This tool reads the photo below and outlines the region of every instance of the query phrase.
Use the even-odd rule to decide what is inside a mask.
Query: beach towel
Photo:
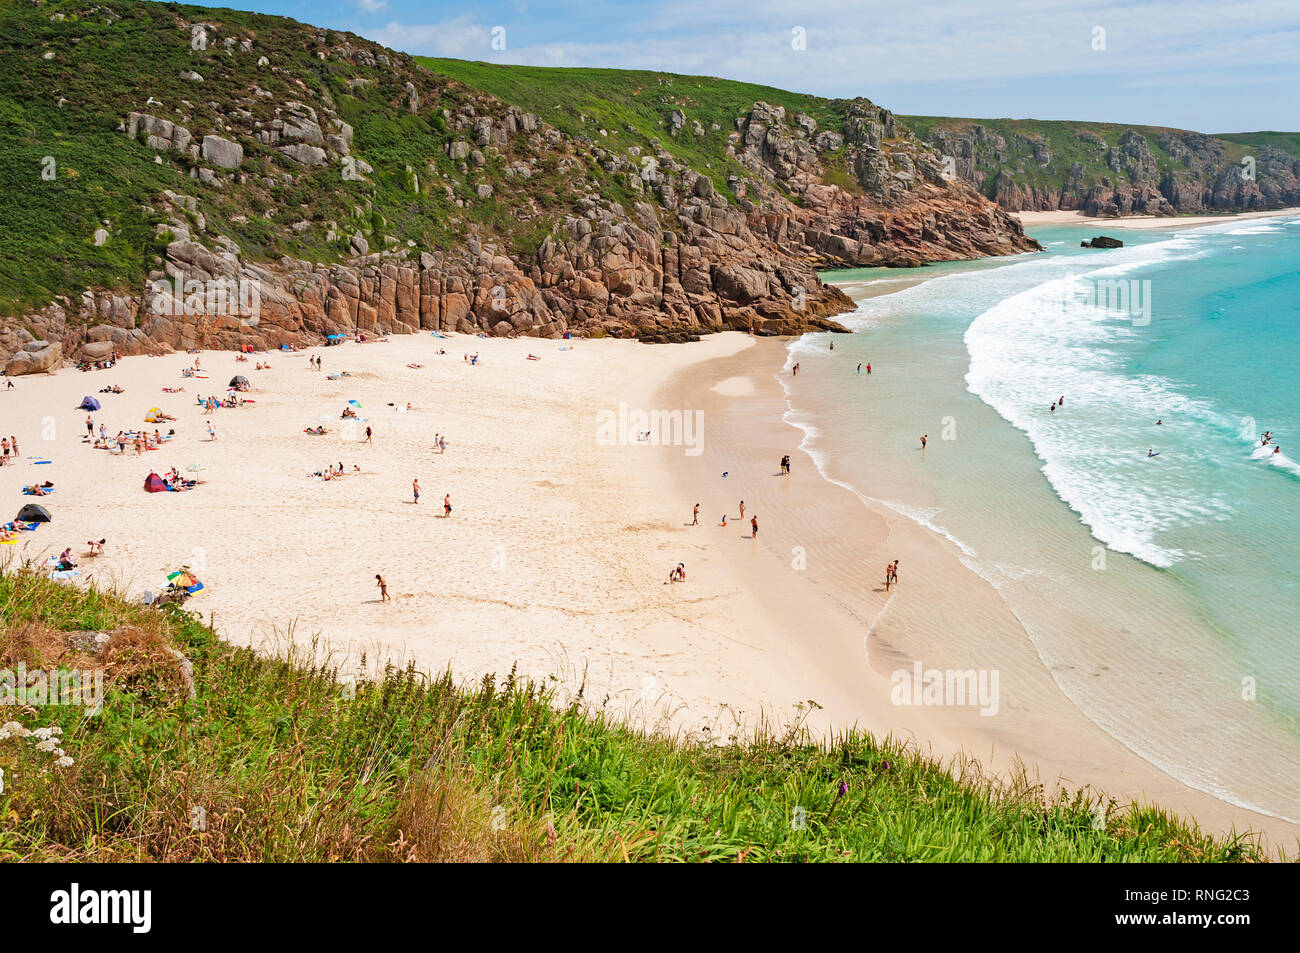
[[[33,493],[30,487],[22,487],[22,495],[37,496],[38,494]],[[44,488],[44,494],[40,495],[48,496],[54,493],[54,488],[50,487],[51,488]]]
[[[50,580],[59,579],[69,579],[80,575],[80,570],[76,569],[70,570],[52,570],[49,574]]]
[[[53,462],[50,460],[33,460],[34,465],[45,465],[50,464]]]

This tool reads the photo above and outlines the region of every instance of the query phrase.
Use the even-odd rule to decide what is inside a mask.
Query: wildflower
[[[74,763],[74,759],[65,755],[64,756],[58,757],[55,763],[59,768],[66,768],[72,766]]]
[[[57,742],[52,739],[47,739],[39,742],[36,746],[36,750],[44,752],[53,752],[57,746]]]
[[[840,780],[838,788],[837,798],[842,797],[848,793],[849,787],[847,781]]]
[[[39,728],[32,732],[30,734],[42,742],[47,740],[51,737],[52,729],[48,727]]]

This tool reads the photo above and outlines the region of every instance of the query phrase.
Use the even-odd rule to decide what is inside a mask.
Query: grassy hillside
[[[681,161],[711,175],[724,196],[727,174],[745,171],[726,154],[727,137],[735,131],[735,120],[761,101],[784,107],[789,115],[802,111],[817,121],[819,129],[841,130],[848,102],[795,93],[772,87],[711,77],[638,70],[509,66],[444,58],[416,57],[416,61],[434,71],[539,114],[543,119],[572,136],[585,136],[611,151],[624,152],[630,145],[651,151],[651,140]],[[671,134],[671,114],[679,109],[687,122],[674,138]],[[699,122],[704,134],[694,134],[692,120]]]
[[[979,126],[1006,139],[1006,160],[1000,163],[981,164],[977,167],[991,174],[984,179],[984,192],[992,198],[994,181],[999,167],[1013,173],[1017,185],[1041,189],[1060,189],[1066,182],[1074,162],[1083,166],[1082,180],[1087,183],[1106,177],[1115,178],[1116,172],[1105,162],[1107,149],[1118,147],[1120,139],[1126,132],[1133,131],[1145,137],[1156,162],[1158,176],[1164,176],[1183,166],[1160,142],[1162,134],[1184,132],[1162,127],[1086,122],[1021,119],[978,119],[924,116],[899,116],[899,120],[920,137],[928,140],[936,130],[965,133]],[[1224,142],[1225,166],[1235,163],[1250,150],[1239,141]],[[1044,165],[1035,154],[1034,143],[1041,143],[1050,150],[1051,161]]]
[[[174,606],[159,612],[22,572],[0,574],[0,668],[105,668],[107,689],[101,714],[88,717],[72,706],[1,707],[0,860],[326,861],[330,860],[887,861],[1244,861],[1265,859],[1248,838],[1212,838],[1158,809],[1105,803],[1084,793],[1052,795],[1026,783],[999,790],[970,765],[960,778],[906,746],[852,731],[818,744],[796,725],[746,744],[697,737],[669,739],[624,728],[591,702],[566,703],[513,675],[460,688],[449,674],[429,678],[409,668],[354,685],[303,655],[274,660],[225,643],[199,617]],[[114,633],[97,657],[71,648],[66,634],[75,629]],[[172,648],[192,660],[194,697],[187,689]]]
[[[1216,138],[1245,146],[1252,150],[1267,145],[1273,146],[1292,155],[1300,155],[1300,132],[1261,131],[1248,133],[1226,133],[1216,134]]]

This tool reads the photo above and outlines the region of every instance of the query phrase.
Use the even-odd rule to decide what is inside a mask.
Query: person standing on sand
[[[756,516],[751,518],[751,539],[756,539],[758,534],[758,525],[757,521]]]
[[[365,432],[365,439],[363,442],[367,444],[372,444],[372,436],[373,438],[372,428],[368,425]]]
[[[446,494],[444,498],[444,518],[449,518],[452,511],[449,494]]]
[[[893,567],[892,563],[888,563],[886,569],[885,588],[887,593],[890,591],[892,583],[892,573]]]
[[[928,437],[928,435],[922,435],[920,439],[921,444],[921,448],[924,450],[926,448]]]
[[[699,521],[698,518],[699,514],[700,504],[696,503],[693,509],[693,519],[692,526],[698,525]]]
[[[418,504],[420,494],[418,478],[413,480],[412,488],[414,500],[412,501],[416,504]]]
[[[739,518],[743,521],[745,512],[745,505],[743,499],[739,503],[739,508],[740,514]]]
[[[780,468],[783,475],[790,475],[791,460],[789,455],[784,455],[780,462]]]
[[[88,413],[86,420],[86,425],[88,436],[93,438],[94,426],[92,416]]]
[[[888,569],[890,579],[894,585],[898,585],[898,577],[897,570],[899,561],[895,559]]]
[[[15,436],[11,435],[10,438],[10,442],[12,447],[12,451],[16,461],[19,456],[19,447]]]
[[[210,439],[214,441],[217,440],[217,433],[211,421],[209,421],[208,426],[208,430]]]
[[[440,454],[445,454],[445,451],[447,444],[445,437],[445,434],[439,438],[439,448]]]
[[[377,585],[381,593],[381,602],[391,601],[388,591],[387,584],[380,574],[376,574]]]

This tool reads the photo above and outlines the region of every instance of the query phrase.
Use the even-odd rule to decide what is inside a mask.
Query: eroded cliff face
[[[941,155],[950,157],[957,176],[1009,211],[1079,210],[1092,216],[1157,215],[1255,211],[1300,205],[1300,158],[1271,145],[1247,149],[1208,135],[1181,130],[1123,130],[1114,143],[1084,127],[1059,131],[1054,150],[1052,137],[1040,134],[1002,133],[978,121],[967,121],[962,128],[934,127],[925,138]]]
[[[584,135],[569,136],[532,113],[431,73],[405,57],[353,38],[308,38],[341,92],[323,92],[262,53],[255,34],[179,19],[175,31],[184,40],[201,33],[226,59],[201,82],[204,98],[128,111],[119,117],[121,137],[189,176],[189,188],[155,195],[147,209],[165,246],[147,280],[132,287],[92,288],[0,325],[0,352],[11,375],[52,369],[64,361],[192,347],[227,348],[319,343],[329,333],[401,334],[432,330],[555,338],[566,334],[635,336],[648,341],[677,341],[728,328],[768,335],[842,329],[833,316],[852,308],[850,299],[818,278],[817,268],[868,265],[914,266],[930,261],[1015,253],[1036,248],[1014,219],[963,181],[946,179],[937,152],[897,126],[892,114],[862,99],[847,103],[841,128],[821,130],[811,117],[758,101],[735,121],[725,147],[730,170],[723,188],[714,169],[690,167],[652,138],[647,147],[610,148]],[[434,130],[423,165],[406,164],[401,179],[417,198],[435,197],[458,236],[433,245],[387,227],[369,198],[385,142],[356,133],[338,99],[373,87],[389,96],[378,105],[427,119]],[[322,247],[346,250],[338,261],[259,257],[227,234],[257,218],[291,238],[320,232]],[[301,220],[287,221],[275,204],[310,187],[348,213],[329,218],[302,204]],[[534,243],[515,241],[481,225],[493,212],[536,233]],[[683,116],[670,122],[670,134],[690,134]]]

